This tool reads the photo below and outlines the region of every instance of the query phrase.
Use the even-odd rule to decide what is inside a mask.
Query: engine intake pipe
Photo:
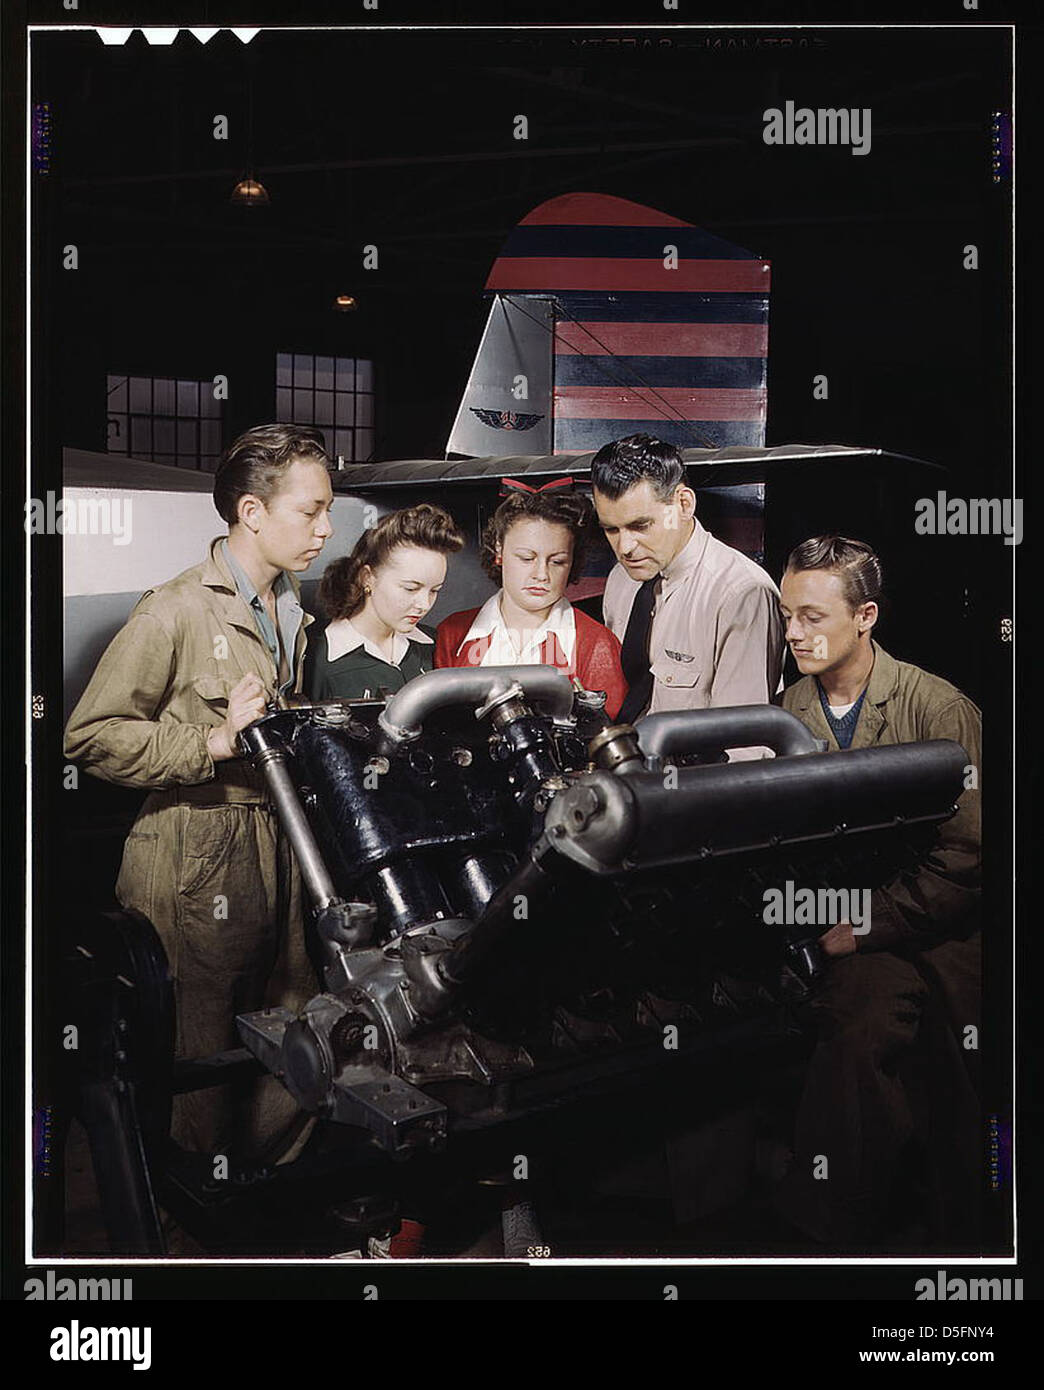
[[[446,668],[428,672],[412,680],[392,696],[378,718],[388,751],[395,752],[420,737],[426,720],[435,712],[453,706],[483,707],[499,696],[507,696],[514,687],[520,687],[528,705],[540,704],[558,723],[568,720],[572,713],[574,690],[568,678],[553,667],[541,665],[520,665],[516,666]]]
[[[647,760],[658,759],[677,754],[707,755],[729,748],[767,746],[779,757],[801,756],[824,751],[815,737],[794,715],[774,705],[751,705],[693,710],[667,711],[648,715],[636,725],[640,747]]]

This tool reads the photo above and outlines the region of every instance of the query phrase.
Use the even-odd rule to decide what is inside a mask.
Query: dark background
[[[228,434],[273,415],[276,350],[372,356],[378,366],[378,458],[440,457],[487,312],[481,285],[509,229],[542,200],[581,189],[631,198],[692,222],[772,260],[768,444],[827,440],[879,445],[944,463],[996,496],[1008,469],[1008,185],[991,183],[990,112],[1010,109],[1009,34],[966,29],[647,32],[634,40],[589,32],[442,33],[259,33],[248,46],[222,31],[205,46],[184,31],[170,48],[150,46],[137,31],[124,47],[105,47],[95,34],[38,34],[33,41],[34,98],[52,103],[52,170],[33,182],[40,214],[33,292],[53,331],[44,384],[52,443],[104,449],[106,371],[229,380]],[[873,146],[865,157],[841,148],[765,146],[762,112],[789,99],[808,106],[873,108]],[[230,208],[229,193],[250,163],[272,197],[267,210]],[[58,247],[73,241],[81,250],[78,272],[62,271]],[[358,297],[355,315],[332,312],[336,293]],[[362,246],[379,246],[380,270],[362,270]],[[812,400],[812,376],[829,376],[829,401]],[[963,270],[963,246],[979,246],[980,270]],[[512,139],[513,116],[529,117],[529,141]],[[214,115],[229,117],[229,140],[212,139]]]

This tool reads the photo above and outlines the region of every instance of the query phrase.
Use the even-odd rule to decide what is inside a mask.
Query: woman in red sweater
[[[608,629],[573,606],[563,597],[567,586],[581,574],[594,511],[586,498],[572,490],[572,479],[557,479],[538,490],[506,478],[502,486],[503,500],[482,534],[481,565],[499,589],[482,607],[453,613],[438,626],[434,666],[547,664],[556,666],[586,689],[606,691],[606,713],[614,719],[628,689],[620,665],[620,642]]]

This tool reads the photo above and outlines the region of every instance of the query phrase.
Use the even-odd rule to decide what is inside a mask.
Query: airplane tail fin
[[[767,359],[770,264],[762,258],[681,220],[620,198],[582,193],[553,198],[531,211],[511,233],[491,271],[485,288],[494,295],[487,324],[447,447],[449,453],[480,457],[588,452],[617,437],[644,431],[683,447],[717,448],[732,445],[764,445],[767,402]]]

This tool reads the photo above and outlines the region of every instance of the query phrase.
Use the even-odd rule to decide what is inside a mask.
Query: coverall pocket
[[[227,706],[230,687],[230,683],[228,679],[216,676],[201,676],[192,680],[192,688],[201,699],[210,707],[214,709]]]
[[[115,891],[117,899],[123,907],[136,909],[156,925],[153,911],[153,894],[159,835],[154,832],[145,832],[131,829],[126,838]]]
[[[236,833],[235,811],[230,806],[196,807],[187,808],[186,819],[183,829],[181,863],[178,870],[178,892],[183,895],[194,894],[228,862]]]
[[[192,807],[184,829],[178,900],[179,954],[183,998],[198,990],[227,997],[229,1020],[238,1011],[262,1006],[265,985],[277,954],[280,917],[276,879],[276,857],[268,815],[259,807],[241,805]]]

